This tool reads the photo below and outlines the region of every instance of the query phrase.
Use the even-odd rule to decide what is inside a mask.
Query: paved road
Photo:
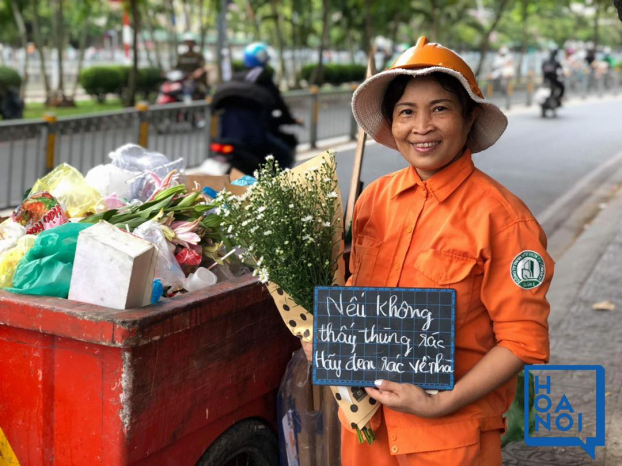
[[[510,115],[508,128],[497,144],[490,149],[474,156],[476,166],[500,182],[523,200],[535,215],[543,213],[548,206],[582,180],[587,174],[622,150],[622,98],[609,99],[582,104],[573,104],[561,109],[557,118],[542,119],[537,108],[518,111]],[[366,185],[378,177],[407,166],[400,154],[377,144],[367,147],[362,173],[362,180]],[[338,172],[344,200],[349,190],[351,172],[354,158],[354,149],[337,152]]]

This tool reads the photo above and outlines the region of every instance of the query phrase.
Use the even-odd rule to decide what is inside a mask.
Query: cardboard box
[[[190,191],[194,191],[196,188],[196,184],[201,189],[207,186],[218,192],[224,189],[238,196],[244,194],[247,188],[242,186],[231,185],[231,182],[238,178],[233,178],[229,175],[216,176],[204,174],[193,174],[186,176],[186,188]]]
[[[69,294],[69,299],[86,303],[118,309],[141,307],[150,304],[157,254],[155,246],[151,243],[121,230],[102,220],[96,225],[81,232],[78,239]]]

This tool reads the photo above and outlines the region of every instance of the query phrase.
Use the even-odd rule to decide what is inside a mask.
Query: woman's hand
[[[430,395],[424,390],[414,385],[397,383],[384,380],[379,380],[375,382],[378,388],[366,388],[368,395],[392,410],[427,418],[440,417],[449,414],[455,410],[452,405],[451,398],[451,392],[440,392],[435,395]]]
[[[393,410],[416,415],[422,417],[441,417],[452,413],[470,404],[491,392],[519,373],[523,368],[524,363],[509,350],[505,347],[495,346],[485,356],[454,385],[454,389],[450,391],[442,391],[435,395],[429,395],[422,389],[416,386],[408,384],[401,384],[384,380],[376,381],[377,388],[366,388],[367,393],[373,398]]]

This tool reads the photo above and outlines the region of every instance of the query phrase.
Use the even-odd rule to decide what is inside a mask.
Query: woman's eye
[[[400,111],[399,115],[412,115],[413,113],[412,109],[404,109]]]
[[[433,111],[436,112],[441,112],[447,110],[447,108],[443,106],[437,106],[433,108]]]

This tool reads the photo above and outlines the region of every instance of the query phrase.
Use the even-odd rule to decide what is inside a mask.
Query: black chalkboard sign
[[[387,288],[354,287],[315,287],[314,328],[313,382],[320,385],[373,386],[376,379],[414,384],[426,389],[453,389],[455,312],[456,292],[452,289]]]

